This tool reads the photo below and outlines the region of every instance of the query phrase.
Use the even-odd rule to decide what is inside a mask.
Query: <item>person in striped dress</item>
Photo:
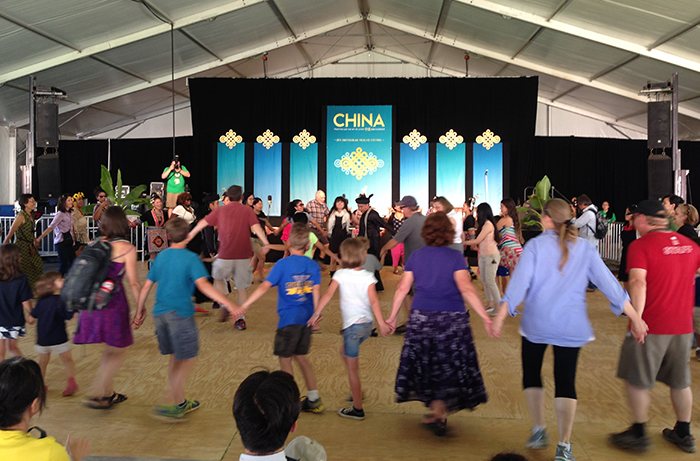
[[[497,271],[497,285],[501,288],[501,292],[505,293],[511,274],[516,266],[521,254],[523,241],[521,226],[514,200],[511,198],[504,198],[500,204],[500,218],[497,224],[497,228],[500,234],[500,240],[499,249],[501,256],[499,267]]]

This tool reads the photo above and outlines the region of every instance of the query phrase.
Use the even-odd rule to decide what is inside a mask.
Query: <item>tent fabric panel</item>
[[[519,55],[520,58],[579,76],[590,77],[601,71],[630,57],[631,53],[557,31],[546,29]]]
[[[170,33],[168,32],[98,54],[99,57],[150,79],[170,75],[171,69],[171,50]],[[216,59],[178,31],[174,31],[175,71],[177,72],[181,69],[201,65]]]
[[[357,0],[337,0],[321,2],[311,2],[308,0],[277,0],[275,3],[282,14],[290,25],[292,29],[297,36],[302,36],[307,32],[323,26],[329,23],[344,19],[354,20],[360,15]]]
[[[261,3],[217,17],[214,21],[195,24],[187,27],[187,31],[220,56],[225,57],[239,53],[264,44],[278,42],[289,43],[290,36],[273,12],[267,3]]]
[[[495,52],[503,53],[512,56],[526,43],[538,29],[538,26],[522,21],[514,20],[501,15],[459,3],[453,2],[450,6],[449,12],[441,32],[445,38],[444,43],[448,43],[453,39],[489,49]]]
[[[380,22],[384,19],[395,21],[422,29],[428,34],[432,35],[439,17],[440,10],[442,5],[442,0],[369,0],[370,12],[370,19],[376,22]]]

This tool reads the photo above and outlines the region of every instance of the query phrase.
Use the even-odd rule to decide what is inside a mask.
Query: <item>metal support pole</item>
[[[33,184],[32,183],[32,170],[34,165],[35,149],[35,98],[34,94],[35,90],[35,77],[32,75],[29,76],[29,123],[30,127],[26,142],[26,160],[25,162],[26,168],[24,172],[25,177],[25,181],[23,181],[22,193],[32,193]]]
[[[684,185],[685,177],[682,173],[681,168],[681,153],[678,147],[678,111],[679,97],[678,74],[676,71],[672,76],[672,83],[673,87],[672,98],[672,144],[673,166],[674,188],[674,193],[686,200],[686,191]]]

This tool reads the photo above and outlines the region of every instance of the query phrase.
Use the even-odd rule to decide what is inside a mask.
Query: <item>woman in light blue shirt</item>
[[[531,436],[525,445],[530,448],[542,448],[548,445],[544,414],[544,391],[541,378],[541,369],[544,353],[548,345],[553,345],[555,366],[555,405],[559,434],[556,456],[557,461],[573,460],[570,441],[576,408],[575,374],[579,350],[582,346],[595,339],[587,313],[586,292],[589,281],[595,284],[610,301],[613,313],[618,316],[623,312],[631,319],[631,332],[639,342],[643,342],[647,326],[629,302],[629,297],[601,259],[594,245],[578,236],[578,229],[570,223],[573,216],[570,205],[561,199],[554,199],[545,204],[541,219],[546,231],[526,244],[493,324],[494,334],[499,335],[507,314],[514,316],[520,313],[516,309],[524,299],[521,322],[523,381],[524,392],[534,423]]]

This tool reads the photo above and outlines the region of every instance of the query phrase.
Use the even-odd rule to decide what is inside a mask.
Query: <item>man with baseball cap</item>
[[[395,247],[400,243],[404,243],[404,260],[407,261],[412,253],[425,245],[421,232],[426,219],[426,217],[421,213],[416,200],[414,196],[405,196],[396,204],[402,211],[406,219],[397,233],[381,248],[380,259],[382,260],[388,251]],[[405,322],[407,319],[409,309],[401,309],[399,316],[405,317],[398,320],[399,326],[395,331],[400,334],[406,332]],[[413,290],[412,288],[405,301],[410,306],[412,300]]]
[[[626,381],[626,389],[634,420],[634,424],[628,430],[610,436],[611,443],[619,448],[641,452],[649,449],[649,438],[644,434],[651,400],[650,392],[657,380],[671,387],[671,399],[677,418],[675,428],[662,430],[664,438],[688,453],[696,452],[694,438],[690,433],[690,421],[692,410],[691,376],[688,362],[693,333],[693,312],[695,292],[695,277],[700,267],[700,248],[691,240],[667,229],[668,221],[662,203],[656,200],[646,200],[638,204],[633,216],[633,224],[642,237],[630,244],[627,256],[627,265],[631,302],[647,324],[649,329],[644,343],[636,343],[629,332],[626,337],[621,350],[618,376]]]

